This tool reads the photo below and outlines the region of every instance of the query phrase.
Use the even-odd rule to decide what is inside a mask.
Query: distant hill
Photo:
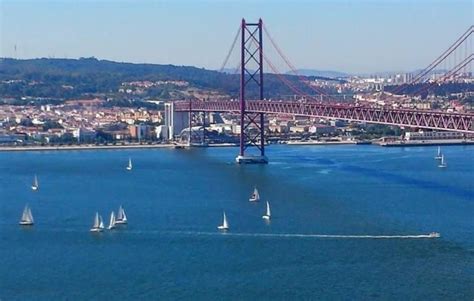
[[[319,77],[330,78],[343,78],[348,77],[351,75],[350,74],[342,72],[336,71],[324,70],[304,69],[298,69],[294,71],[296,71],[298,75],[309,76]],[[285,74],[293,75],[294,74],[291,70]]]
[[[21,60],[5,58],[0,60],[0,97],[18,97],[27,96],[38,97],[71,98],[100,94],[109,97],[124,98],[133,96],[117,93],[123,82],[140,81],[161,81],[174,80],[185,81],[189,83],[187,90],[194,89],[216,93],[235,98],[239,96],[239,76],[235,74],[228,74],[206,69],[189,66],[162,65],[154,64],[139,64],[116,62],[91,58],[69,59],[54,59],[46,58]],[[162,99],[173,99],[187,97],[184,88],[165,86],[147,89],[145,94],[139,97]],[[276,97],[282,95],[294,95],[293,91],[281,82],[277,76],[272,74],[265,74],[265,98]],[[312,90],[302,83],[298,77],[289,75],[283,75],[295,87],[306,94],[315,94]],[[259,91],[253,87],[248,89],[249,97],[257,97]]]
[[[333,71],[321,71],[305,69],[300,69],[302,70],[295,70],[297,71],[296,75],[300,76],[306,77],[311,80],[317,79],[324,80],[337,80],[343,82],[345,81],[343,80],[339,80],[339,78],[347,77],[350,75],[342,76],[335,76],[333,75],[340,74],[344,74],[344,73]],[[240,74],[240,69],[224,68],[221,72],[228,74]],[[295,76],[294,72],[289,71],[284,74],[286,75]],[[250,69],[249,72],[254,72],[254,70]]]

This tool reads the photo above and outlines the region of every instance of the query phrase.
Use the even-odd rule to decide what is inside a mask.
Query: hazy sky
[[[297,68],[306,68],[352,72],[367,72],[410,70],[426,66],[449,46],[474,22],[474,5],[472,0],[449,0],[443,1],[413,0],[309,1],[295,0],[277,1],[223,0],[193,1],[189,0],[157,1],[124,0],[120,1],[64,0],[60,1],[22,0],[0,0],[0,57],[32,58],[37,57],[64,57],[73,58],[94,56],[98,58],[120,61],[184,65],[191,65],[219,70],[243,16],[252,22],[261,17],[275,40]],[[281,70],[287,70],[274,53],[268,50],[268,56]],[[228,67],[237,67],[236,52]],[[265,43],[265,49],[269,50],[268,39]]]

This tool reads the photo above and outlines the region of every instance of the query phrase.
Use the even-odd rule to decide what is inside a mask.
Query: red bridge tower
[[[263,33],[263,24],[261,19],[256,23],[246,23],[245,19],[242,19],[241,30],[241,54],[240,87],[240,152],[236,159],[236,163],[268,163],[268,159],[265,155],[264,113],[250,113],[246,111],[246,97],[247,87],[253,85],[257,87],[259,92],[259,100],[263,100],[263,41],[262,37]],[[250,146],[258,150],[259,154],[246,154],[245,152]]]

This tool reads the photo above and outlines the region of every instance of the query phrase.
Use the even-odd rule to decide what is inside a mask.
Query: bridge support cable
[[[457,49],[458,49],[463,42],[472,34],[474,30],[474,26],[471,25],[468,30],[461,35],[452,45],[437,58],[424,69],[417,74],[411,82],[411,83],[415,83],[420,80],[435,68],[449,56]]]
[[[427,76],[430,72],[443,63],[447,63],[448,57],[463,45],[461,44],[471,42],[471,39],[467,40],[471,35],[474,31],[474,25],[471,25],[453,44],[438,57],[426,67],[422,70],[416,75],[414,77],[407,85],[402,85],[393,91],[392,93],[397,94],[402,92],[407,86],[412,85],[417,83]]]
[[[306,85],[312,90],[321,95],[325,96],[330,100],[334,101],[329,94],[325,93],[322,89],[317,88],[310,84],[308,82],[304,77],[299,74],[294,66],[275,41],[270,34],[266,26],[264,26],[264,31],[271,44],[290,69],[293,74],[299,78],[300,82],[301,82]]]
[[[241,27],[239,26],[230,48],[219,71],[222,72],[224,72],[224,70],[234,50],[237,43],[238,38],[240,35],[241,31]]]
[[[273,64],[266,55],[265,55],[262,50],[262,55],[265,62],[270,68],[275,76],[285,85],[298,96],[305,99],[311,99],[315,101],[317,101],[317,99],[316,99],[311,96],[306,94],[291,83],[288,79],[284,77],[281,73]],[[258,48],[260,46],[254,41],[255,46]]]
[[[432,82],[427,83],[423,86],[414,92],[413,91],[413,95],[421,94],[433,86],[441,83],[451,78],[457,74],[460,71],[471,63],[474,59],[474,54],[471,54],[471,55],[467,57],[462,61],[448,71],[441,77]]]
[[[264,60],[266,63],[281,82],[297,95],[305,99],[310,99],[314,101],[317,101],[317,99],[312,97],[312,96],[306,94],[293,85],[289,80],[282,75],[266,56],[264,56]]]

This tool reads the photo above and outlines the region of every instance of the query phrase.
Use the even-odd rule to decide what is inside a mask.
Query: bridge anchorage
[[[263,101],[263,31],[263,24],[261,19],[256,23],[248,23],[242,18],[241,29],[241,51],[240,74],[240,151],[235,160],[238,164],[264,163],[268,163],[268,159],[265,155],[264,113],[248,112],[246,106],[246,96],[247,88],[253,85],[257,87],[259,92],[259,99]],[[250,147],[257,150],[259,154],[250,154]]]

